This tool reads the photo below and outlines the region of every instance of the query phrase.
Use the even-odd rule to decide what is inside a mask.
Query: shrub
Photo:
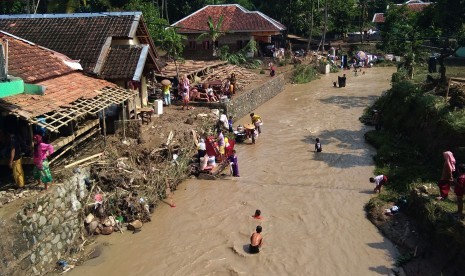
[[[294,74],[292,79],[294,83],[303,84],[303,83],[307,83],[311,81],[319,78],[319,76],[316,70],[313,66],[300,64],[295,67]]]

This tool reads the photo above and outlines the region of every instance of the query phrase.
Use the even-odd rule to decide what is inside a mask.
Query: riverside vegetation
[[[386,92],[370,107],[365,110],[365,114],[359,119],[363,122],[369,124],[373,109],[382,110],[382,131],[368,131],[365,136],[367,141],[378,150],[374,160],[376,165],[375,174],[384,174],[389,176],[389,186],[377,197],[373,197],[366,206],[369,217],[378,227],[380,223],[373,220],[372,212],[403,201],[406,205],[401,209],[411,224],[415,225],[424,246],[426,252],[417,252],[418,247],[408,248],[404,254],[398,258],[396,265],[404,267],[407,272],[417,273],[422,265],[427,263],[419,275],[429,275],[434,271],[446,275],[463,272],[464,266],[465,228],[463,222],[451,215],[458,209],[454,197],[444,201],[436,201],[435,197],[439,194],[436,184],[441,175],[442,161],[442,152],[448,150],[453,151],[458,163],[465,163],[465,112],[464,107],[465,85],[458,83],[452,84],[447,94],[447,84],[441,84],[438,75],[431,74],[427,76],[426,68],[417,68],[418,72],[413,80],[406,79],[401,71],[392,75],[392,88]],[[458,76],[457,71],[449,71],[449,76]],[[436,267],[431,270],[431,263]],[[390,223],[384,221],[380,224]],[[396,220],[395,215],[391,220]]]

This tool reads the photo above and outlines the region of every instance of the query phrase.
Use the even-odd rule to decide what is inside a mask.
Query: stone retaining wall
[[[29,203],[22,209],[18,213],[16,217],[18,227],[14,227],[16,232],[16,236],[11,244],[11,248],[2,247],[1,252],[4,256],[2,265],[0,268],[5,269],[0,275],[41,275],[45,274],[54,268],[56,262],[62,258],[69,261],[69,256],[77,251],[81,228],[82,223],[79,215],[82,207],[82,202],[86,198],[87,192],[84,179],[89,176],[87,171],[77,172],[65,182],[58,184],[48,192]]]
[[[283,73],[272,78],[265,83],[248,91],[236,96],[229,102],[222,105],[228,115],[228,116],[232,116],[237,119],[241,118],[253,111],[258,107],[278,94],[284,89],[285,81],[285,76]]]

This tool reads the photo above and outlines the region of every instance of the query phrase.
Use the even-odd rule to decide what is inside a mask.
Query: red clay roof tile
[[[237,4],[227,4],[223,5],[209,5],[199,10],[175,23],[171,26],[181,27],[178,30],[179,33],[199,33],[209,30],[207,22],[209,16],[212,18],[213,22],[218,22],[220,16],[223,16],[222,31],[234,32],[255,31],[274,31],[278,32],[286,29],[284,25],[260,12],[253,11],[249,11]]]
[[[45,95],[41,95],[21,94],[0,99],[0,105],[4,108],[25,114],[29,114],[30,117],[34,117],[60,109],[60,107],[67,105],[81,98],[93,98],[100,94],[98,91],[106,87],[117,87],[117,85],[104,80],[91,77],[85,75],[81,72],[66,65],[63,61],[72,61],[63,55],[2,32],[4,38],[8,38],[9,48],[9,74],[22,78],[27,83],[34,83],[45,87]]]

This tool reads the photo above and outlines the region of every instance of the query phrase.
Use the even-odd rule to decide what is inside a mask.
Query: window
[[[189,41],[188,44],[188,48],[191,49],[195,49],[196,47],[196,42],[194,41]]]
[[[203,41],[202,45],[204,50],[209,50],[210,48],[210,41]]]

